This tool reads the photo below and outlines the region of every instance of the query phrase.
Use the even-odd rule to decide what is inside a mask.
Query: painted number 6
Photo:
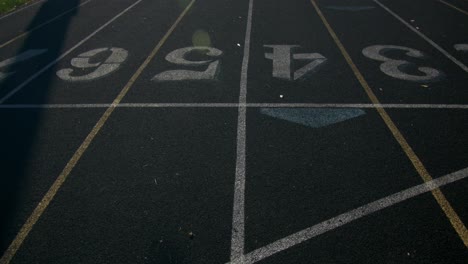
[[[442,72],[436,69],[428,67],[418,67],[417,69],[424,74],[420,75],[416,75],[405,72],[406,68],[414,63],[412,63],[404,60],[394,59],[387,57],[388,52],[394,50],[406,51],[405,55],[410,57],[417,58],[424,58],[424,54],[417,50],[410,48],[401,46],[387,45],[374,45],[363,49],[362,51],[363,55],[371,59],[384,62],[380,66],[381,71],[389,76],[399,79],[408,81],[419,82],[433,82],[441,79],[444,75]]]
[[[107,75],[113,72],[119,68],[122,63],[127,59],[128,53],[125,49],[119,48],[99,48],[81,54],[77,57],[71,60],[71,65],[75,67],[80,69],[91,68],[96,68],[93,72],[83,75],[79,75],[75,76],[71,74],[75,71],[75,69],[69,68],[63,69],[56,72],[57,76],[62,79],[66,81],[88,81],[96,79]],[[90,59],[97,56],[97,55],[109,51],[112,53],[102,62],[91,63]]]

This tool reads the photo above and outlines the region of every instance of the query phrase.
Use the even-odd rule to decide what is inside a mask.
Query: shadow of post
[[[30,185],[31,172],[27,171],[28,166],[35,157],[32,156],[32,149],[36,143],[38,131],[43,114],[41,109],[1,109],[0,114],[2,121],[2,127],[0,133],[0,137],[2,141],[0,155],[1,167],[0,174],[0,251],[2,255],[37,204],[31,202],[37,203],[44,193],[40,194],[31,192],[35,186]],[[73,17],[78,13],[78,8],[67,14],[57,21],[40,30],[34,31],[25,39],[17,54],[21,54],[29,50],[46,49],[48,51],[41,56],[41,65],[45,66],[61,55],[67,31]],[[27,78],[22,72],[28,72],[28,60],[23,62],[11,65],[5,72],[13,73],[0,83],[0,91],[2,95],[12,90]],[[50,86],[55,76],[56,68],[52,67],[35,80],[34,90],[30,96],[34,96],[34,101],[40,104],[46,103]],[[44,16],[51,15],[54,2],[49,0],[42,5],[29,25],[28,30],[34,28],[44,20]],[[68,0],[70,7],[79,5],[79,0]],[[42,187],[41,191],[46,192],[48,187]],[[45,30],[54,34],[44,34]]]

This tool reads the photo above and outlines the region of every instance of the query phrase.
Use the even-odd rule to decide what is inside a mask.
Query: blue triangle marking
[[[326,6],[327,9],[329,9],[343,11],[360,11],[373,9],[376,7],[372,6]]]
[[[357,108],[286,108],[261,108],[259,113],[272,117],[288,121],[310,127],[317,128],[323,127],[348,120],[365,114],[364,110]]]

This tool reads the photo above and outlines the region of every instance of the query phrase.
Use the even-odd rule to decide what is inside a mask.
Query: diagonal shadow
[[[41,194],[34,193],[30,183],[31,173],[26,170],[32,159],[32,150],[36,142],[43,115],[42,109],[13,109],[9,110],[3,109],[0,113],[2,124],[0,131],[0,137],[2,141],[0,149],[0,249],[1,256],[13,239],[41,197]],[[53,34],[44,34],[43,30],[34,31],[28,35],[16,53],[16,57],[22,54],[33,54],[32,50],[48,50],[30,60],[19,61],[0,70],[5,73],[11,73],[0,82],[0,96],[2,97],[29,77],[26,73],[33,74],[39,65],[43,66],[60,56],[63,47],[67,31],[73,18],[78,12],[78,8],[67,14],[57,21],[47,26],[47,32],[53,32]],[[56,70],[54,66],[39,77],[35,82],[34,91],[30,96],[34,96],[34,100],[41,104],[46,103],[49,88],[53,81]],[[27,30],[31,29],[43,22],[45,16],[50,16],[55,8],[53,0],[48,0],[42,4],[29,25]],[[69,6],[79,6],[79,0],[67,0]]]

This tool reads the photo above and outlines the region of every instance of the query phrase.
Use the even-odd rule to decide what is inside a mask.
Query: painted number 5
[[[113,72],[119,68],[122,63],[127,59],[128,53],[125,49],[119,48],[99,48],[81,54],[77,57],[71,60],[71,65],[79,69],[92,68],[96,69],[90,73],[83,75],[71,75],[77,69],[68,68],[57,71],[57,76],[62,79],[68,81],[88,81],[96,79],[107,75]],[[111,53],[103,62],[99,62],[91,63],[90,60],[96,57],[98,57],[99,54],[110,51]]]
[[[214,80],[219,70],[219,62],[218,58],[224,53],[220,50],[212,47],[187,47],[175,50],[170,53],[164,58],[169,62],[177,65],[201,69],[198,67],[205,68],[205,70],[187,70],[183,69],[163,71],[152,78],[153,81],[175,81],[198,80]],[[202,56],[208,59],[206,60],[189,60],[190,56],[196,55],[197,53],[199,57]]]
[[[417,70],[423,74],[412,74],[405,72],[413,63],[404,60],[394,59],[387,57],[387,54],[392,51],[406,51],[405,55],[414,58],[424,58],[424,54],[417,50],[408,47],[389,45],[374,45],[363,49],[362,51],[363,55],[371,59],[384,62],[380,66],[380,70],[384,73],[392,77],[403,80],[417,82],[433,82],[442,78],[444,74],[440,71],[436,69],[428,67],[417,67]]]

